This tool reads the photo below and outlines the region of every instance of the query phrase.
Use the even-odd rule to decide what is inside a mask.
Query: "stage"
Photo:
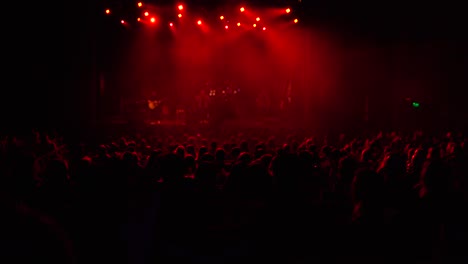
[[[287,120],[278,118],[236,119],[228,119],[219,121],[215,123],[207,121],[187,122],[180,120],[173,119],[159,120],[147,120],[149,119],[132,120],[126,119],[120,116],[115,116],[101,123],[102,132],[110,133],[115,135],[120,134],[132,134],[136,132],[145,135],[185,135],[183,134],[195,135],[199,134],[218,137],[222,136],[226,137],[244,134],[260,135],[263,137],[268,137],[274,135],[287,135],[292,134],[304,136],[308,136],[320,132],[308,127],[309,122],[293,123]]]
[[[285,120],[278,117],[269,117],[250,119],[241,118],[221,120],[215,123],[208,120],[192,121],[173,119],[164,119],[160,120],[150,119],[129,119],[122,116],[113,116],[103,122],[104,125],[111,126],[118,126],[122,127],[135,126],[149,128],[186,128],[190,127],[197,128],[209,128],[213,129],[214,127],[223,128],[235,127],[243,129],[261,129],[286,128],[297,127],[297,124],[293,124],[289,118],[289,120]]]

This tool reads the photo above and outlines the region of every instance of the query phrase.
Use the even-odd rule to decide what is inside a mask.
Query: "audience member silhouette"
[[[226,135],[211,133],[213,137],[191,136],[186,132],[116,137],[106,143],[92,145],[77,141],[66,145],[61,137],[35,131],[27,137],[5,137],[1,140],[2,210],[6,213],[3,239],[13,255],[22,251],[39,261],[67,263],[75,257],[82,262],[132,262],[125,249],[137,250],[146,261],[199,263],[204,262],[224,262],[239,263],[251,260],[262,261],[309,262],[319,260],[332,262],[345,261],[368,262],[400,261],[421,262],[465,262],[468,231],[467,139],[457,132],[437,137],[426,135],[419,131],[412,134],[380,133],[373,137],[348,139],[345,135],[320,141],[317,137],[307,137],[302,141],[288,131],[270,136],[266,132],[247,129],[241,133],[225,131]]]

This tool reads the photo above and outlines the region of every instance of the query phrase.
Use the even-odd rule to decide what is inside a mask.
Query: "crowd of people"
[[[322,140],[312,137],[300,138],[294,134],[269,136],[237,133],[220,138],[185,134],[178,135],[162,134],[109,137],[108,141],[87,144],[54,134],[35,131],[24,136],[4,136],[1,141],[0,163],[2,206],[1,256],[6,264],[11,257],[17,262],[74,263],[233,263],[256,261],[279,261],[287,263],[322,262],[388,262],[403,261],[423,263],[458,263],[468,260],[466,249],[468,236],[467,205],[468,198],[467,163],[468,139],[461,134],[448,133],[437,137],[419,132],[408,134],[380,133],[371,137],[351,138],[341,135],[335,140]]]

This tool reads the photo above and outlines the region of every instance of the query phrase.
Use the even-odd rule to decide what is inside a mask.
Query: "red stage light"
[[[184,8],[183,5],[178,5],[178,9],[181,10],[185,9]]]
[[[257,25],[255,24],[253,24],[254,29]]]
[[[141,17],[140,19],[138,16],[137,21],[141,21]]]
[[[145,16],[149,16],[149,12],[145,12],[144,15]]]
[[[105,12],[106,14],[110,14],[110,9],[106,9]]]
[[[155,23],[155,18],[153,17],[149,20],[153,23]]]
[[[260,17],[258,17],[257,16],[256,21],[260,21]]]
[[[142,7],[143,3],[142,5],[142,2],[138,2],[138,5],[137,3],[138,7]]]
[[[173,23],[172,22],[168,24],[170,25],[168,26],[173,27]]]
[[[239,22],[238,21],[237,26],[241,26],[241,23]]]
[[[223,20],[224,18],[224,16],[220,16],[220,20]]]
[[[298,19],[294,19],[294,23],[298,23]]]
[[[264,32],[266,29],[266,27],[263,27]]]
[[[199,19],[197,22],[198,25],[201,25],[202,23],[201,19],[200,21]]]
[[[242,6],[240,9],[241,12],[244,12],[245,10],[244,6],[243,8]]]
[[[289,9],[288,7],[285,11],[287,12],[285,13],[290,13],[291,11],[290,7]]]
[[[178,17],[181,18],[182,16],[182,14],[178,14]]]
[[[228,29],[229,28],[227,24],[225,27],[225,29]]]
[[[125,21],[123,20],[121,20],[121,24],[125,24]]]

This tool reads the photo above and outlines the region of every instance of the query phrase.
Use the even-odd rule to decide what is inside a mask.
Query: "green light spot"
[[[412,105],[415,109],[416,108],[420,107],[420,103],[418,102],[413,102]]]

